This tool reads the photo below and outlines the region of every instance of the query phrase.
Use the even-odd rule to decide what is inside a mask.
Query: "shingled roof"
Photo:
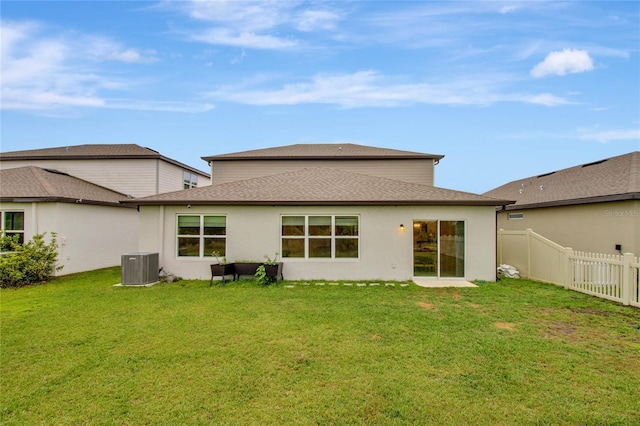
[[[201,158],[206,161],[260,160],[270,159],[285,160],[296,160],[309,159],[320,160],[324,159],[341,160],[395,159],[431,159],[438,160],[442,159],[444,155],[429,154],[366,146],[347,143],[343,144],[298,144],[218,155],[203,157]]]
[[[483,194],[491,197],[513,199],[516,203],[507,207],[508,210],[518,209],[583,204],[599,202],[640,199],[640,150],[631,153],[544,174],[510,182]]]
[[[94,159],[160,159],[204,176],[210,177],[208,174],[192,167],[162,155],[158,152],[149,148],[143,147],[136,144],[87,144],[81,145],[6,152],[0,153],[0,161],[35,160],[55,160],[64,159],[68,160],[75,159],[89,160]]]
[[[498,206],[512,202],[469,193],[404,182],[328,168],[306,168],[291,172],[167,193],[124,201],[128,204],[145,205],[228,205],[233,204],[256,205],[437,205],[475,205]]]
[[[125,195],[58,171],[32,166],[0,170],[0,201],[7,202],[58,202],[104,205],[126,207],[119,202],[128,199]]]

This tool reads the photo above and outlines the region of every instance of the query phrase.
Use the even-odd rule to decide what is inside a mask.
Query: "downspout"
[[[164,249],[164,236],[165,212],[164,205],[159,206],[159,218],[158,225],[159,245],[158,250],[160,267],[164,267],[165,252]]]

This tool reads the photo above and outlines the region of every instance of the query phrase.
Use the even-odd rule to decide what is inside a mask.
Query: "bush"
[[[62,266],[56,266],[58,258],[58,245],[56,239],[56,233],[51,233],[51,241],[47,244],[44,237],[46,233],[34,235],[32,239],[23,244],[19,243],[17,235],[11,236],[3,236],[0,240],[0,246],[4,252],[0,258],[0,288],[19,287],[48,281],[56,271],[62,270]]]

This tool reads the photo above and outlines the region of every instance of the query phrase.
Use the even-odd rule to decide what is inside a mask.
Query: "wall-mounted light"
[[[405,227],[404,228],[404,224],[400,224],[399,229],[402,231],[404,231]]]

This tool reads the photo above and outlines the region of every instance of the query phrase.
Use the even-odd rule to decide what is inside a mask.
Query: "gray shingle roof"
[[[623,155],[598,161],[510,182],[483,194],[487,196],[517,200],[515,204],[508,207],[508,209],[529,208],[579,204],[630,199],[640,199],[640,150]]]
[[[173,192],[130,200],[125,202],[140,205],[170,205],[183,204],[206,205],[220,204],[273,205],[485,205],[496,206],[510,203],[510,201],[496,199],[475,194],[439,188],[428,185],[415,184],[328,168],[306,168],[297,171]]]
[[[304,159],[347,159],[351,160],[368,159],[433,159],[438,160],[444,157],[443,155],[429,154],[366,146],[347,143],[342,144],[298,144],[218,155],[201,157],[206,161],[256,160],[273,159],[295,160]]]
[[[19,202],[32,201],[39,202],[50,201],[89,204],[112,205],[123,207],[119,202],[127,199],[126,195],[111,190],[61,172],[32,166],[0,170],[0,200],[7,202]]]
[[[7,152],[0,153],[0,161],[35,160],[84,159],[82,160],[97,159],[160,159],[204,176],[210,177],[208,174],[192,167],[162,155],[154,150],[134,144],[87,144],[83,145],[68,146],[28,150]]]
[[[0,153],[0,157],[4,160],[17,159],[57,159],[62,158],[75,159],[98,158],[161,158],[161,155],[156,151],[134,144],[86,144],[84,145],[68,146],[17,151]]]

